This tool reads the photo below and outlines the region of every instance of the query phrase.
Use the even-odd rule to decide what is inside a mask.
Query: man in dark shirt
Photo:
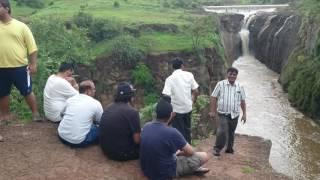
[[[143,173],[150,179],[154,180],[156,179],[163,180],[190,174],[197,174],[201,175],[206,173],[210,170],[208,169],[200,167],[209,160],[209,158],[206,152],[195,152],[192,147],[185,139],[180,132],[176,129],[168,126],[168,124],[172,118],[172,105],[164,99],[161,99],[156,106],[157,119],[145,125],[141,134],[140,157],[140,162]]]
[[[118,86],[116,95],[113,103],[105,109],[101,119],[100,126],[100,141],[101,147],[104,153],[111,159],[120,161],[133,160],[139,158],[139,148],[141,127],[140,126],[140,120],[138,111],[134,109],[131,105],[133,100],[134,94],[135,89],[130,84],[126,82],[121,82]]]

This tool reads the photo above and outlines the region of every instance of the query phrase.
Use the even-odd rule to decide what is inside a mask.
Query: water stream
[[[277,171],[283,173],[296,179],[320,179],[320,127],[311,120],[290,106],[288,101],[287,94],[283,92],[278,80],[279,75],[269,69],[264,65],[252,57],[247,56],[245,57],[240,57],[233,65],[239,69],[238,81],[245,86],[247,97],[247,123],[243,125],[240,123],[237,129],[237,133],[263,137],[272,141],[272,145],[270,157],[270,162],[273,168]]]

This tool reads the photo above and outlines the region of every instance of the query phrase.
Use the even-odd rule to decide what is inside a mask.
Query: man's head
[[[0,16],[5,16],[3,15],[8,14],[10,15],[11,13],[11,7],[9,1],[10,0],[0,0]]]
[[[72,63],[68,63],[65,62],[61,63],[61,64],[58,71],[60,73],[65,73],[63,74],[67,77],[71,77],[74,71],[74,64]]]
[[[131,102],[134,96],[135,89],[133,87],[130,83],[126,82],[121,82],[120,84],[119,82],[117,89],[114,100],[116,102],[122,102],[126,103]]]
[[[169,123],[173,116],[172,113],[173,109],[172,106],[168,101],[168,99],[162,98],[161,98],[157,104],[156,107],[156,116],[157,120],[159,120],[166,123]]]
[[[85,80],[81,82],[79,88],[79,92],[82,94],[87,94],[89,96],[93,97],[95,96],[95,92],[96,92],[95,86],[92,80]]]
[[[227,69],[227,76],[228,80],[232,85],[234,83],[237,78],[238,72],[238,70],[236,68],[232,67],[231,67]]]
[[[172,65],[173,69],[176,69],[174,70],[179,69],[180,69],[184,67],[183,64],[184,64],[182,59],[178,57],[174,58],[172,61]]]

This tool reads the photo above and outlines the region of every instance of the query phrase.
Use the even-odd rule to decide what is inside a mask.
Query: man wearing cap
[[[208,172],[209,169],[200,167],[209,160],[209,158],[206,152],[195,152],[190,144],[186,142],[185,138],[182,135],[177,129],[168,126],[173,116],[172,109],[173,111],[172,105],[166,100],[168,99],[161,98],[156,107],[156,120],[146,124],[143,128],[141,135],[140,156],[140,162],[141,168],[145,176],[146,176],[150,179],[170,179],[181,176],[195,174],[202,175]]]
[[[63,143],[71,146],[72,147],[84,147],[91,144],[98,143],[99,132],[98,125],[103,112],[102,104],[94,98],[96,90],[93,81],[89,80],[85,80],[80,83],[79,91],[80,93],[70,98],[66,101],[66,105],[63,111],[64,116],[59,125],[58,130],[58,134],[60,139]]]
[[[195,80],[193,74],[184,70],[183,61],[179,58],[175,58],[172,62],[172,66],[174,71],[165,81],[164,90],[163,88],[162,94],[167,95],[171,97],[171,103],[173,107],[173,110],[176,114],[172,122],[172,126],[179,130],[184,137],[188,143],[191,143],[191,120],[192,104],[196,101],[198,94],[198,89],[199,85]]]
[[[45,86],[43,95],[44,101],[44,107],[45,117],[49,120],[53,122],[60,122],[63,116],[62,111],[64,108],[66,104],[67,99],[74,96],[78,94],[78,85],[74,78],[72,76],[74,69],[74,68],[73,64],[63,62],[60,66],[57,74],[54,74],[49,77],[47,81]]]
[[[141,129],[140,124],[140,119],[138,111],[132,107],[135,89],[133,89],[132,85],[126,82],[122,82],[118,84],[116,95],[113,103],[107,107],[104,111],[101,119],[100,130],[100,141],[101,147],[106,156],[111,159],[121,161],[133,160],[139,158],[139,153],[140,133]]]

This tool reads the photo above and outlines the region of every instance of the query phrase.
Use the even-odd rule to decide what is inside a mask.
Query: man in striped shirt
[[[218,82],[214,90],[211,95],[211,112],[208,114],[212,117],[216,117],[218,114],[218,125],[215,144],[214,149],[214,155],[219,156],[221,151],[224,147],[227,142],[226,153],[232,153],[234,152],[233,148],[235,132],[240,114],[240,107],[241,107],[243,114],[241,121],[246,122],[246,106],[245,99],[246,97],[244,89],[236,80],[238,73],[238,69],[232,67],[227,70],[227,79],[222,81]]]

